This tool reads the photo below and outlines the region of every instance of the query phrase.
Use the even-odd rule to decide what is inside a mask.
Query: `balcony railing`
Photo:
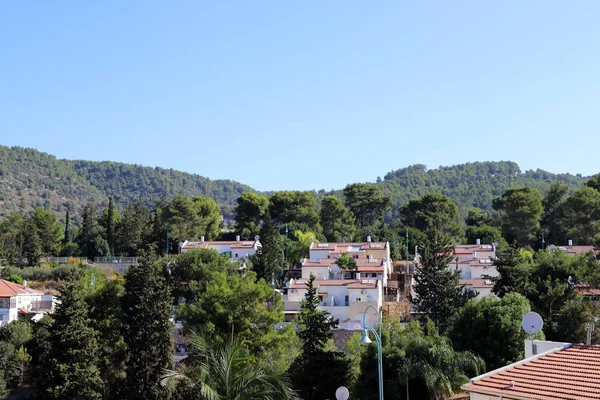
[[[16,308],[16,299],[14,298],[0,298],[0,309],[3,309]]]

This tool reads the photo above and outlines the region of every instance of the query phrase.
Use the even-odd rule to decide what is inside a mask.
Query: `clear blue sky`
[[[351,182],[372,181],[392,170],[420,162],[432,168],[471,161],[512,160],[524,168],[589,175],[600,171],[597,155],[600,143],[600,1],[376,1],[114,1],[3,1],[0,10],[0,144],[33,147],[61,158],[118,161],[177,169],[214,178],[231,178],[261,190],[341,188]]]

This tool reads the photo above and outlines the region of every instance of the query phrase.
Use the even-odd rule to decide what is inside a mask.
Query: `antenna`
[[[528,312],[522,319],[522,326],[523,330],[529,334],[531,342],[532,348],[532,355],[536,354],[534,346],[534,335],[541,331],[543,324],[543,319],[538,313],[534,312]]]

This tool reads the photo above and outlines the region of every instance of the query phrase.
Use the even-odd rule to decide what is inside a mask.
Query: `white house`
[[[373,306],[378,310],[382,305],[382,290],[381,281],[376,279],[316,279],[313,284],[318,290],[318,295],[320,299],[320,309],[328,311],[331,315],[339,320],[339,329],[361,329],[363,313],[368,306]],[[288,293],[284,303],[285,314],[295,314],[300,310],[301,302],[307,292],[306,279],[292,279],[288,286]],[[376,323],[377,318],[375,312],[367,315],[367,323],[371,325]]]
[[[41,292],[4,280],[0,280],[0,326],[5,325],[17,319],[21,316],[27,316],[33,314],[40,314],[53,312],[54,308],[54,297],[51,295],[46,295]]]
[[[249,257],[255,254],[257,250],[261,245],[258,240],[254,240],[242,241],[238,235],[235,241],[205,241],[203,236],[198,242],[186,241],[181,245],[181,252],[184,253],[193,249],[214,249],[222,255],[229,256],[231,260],[237,260]]]

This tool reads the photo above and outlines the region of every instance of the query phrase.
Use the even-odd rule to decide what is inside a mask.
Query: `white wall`
[[[306,280],[310,279],[310,275],[313,274],[316,278],[317,279],[324,280],[329,279],[329,269],[330,268],[321,266],[317,267],[309,266],[303,266],[302,269],[302,279],[306,279]]]
[[[499,400],[500,398],[499,396],[487,395],[480,394],[474,393],[470,393],[470,400]]]
[[[562,342],[544,341],[538,340],[534,340],[533,343],[537,348],[537,355],[553,349],[561,348],[571,343]],[[525,358],[533,357],[532,348],[532,344],[531,340],[525,340],[524,343],[525,354]]]

